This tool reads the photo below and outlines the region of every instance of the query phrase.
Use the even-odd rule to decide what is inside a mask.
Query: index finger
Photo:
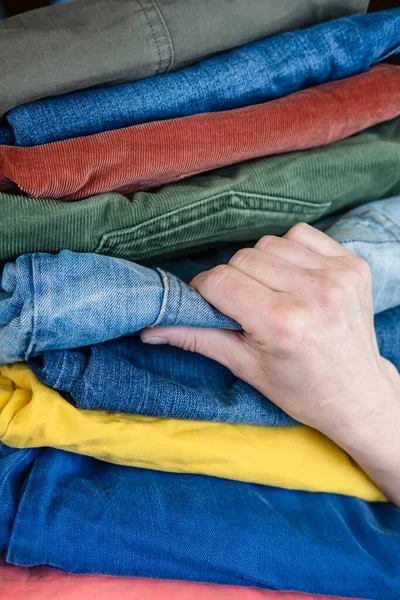
[[[295,242],[304,248],[318,255],[328,257],[345,257],[353,254],[337,242],[324,233],[305,223],[299,223],[292,228],[282,237]]]
[[[265,316],[274,311],[278,303],[287,302],[287,293],[274,291],[229,265],[220,265],[197,276],[191,284],[207,301],[224,314],[237,321],[246,332],[250,333],[259,332],[261,319],[265,330]]]

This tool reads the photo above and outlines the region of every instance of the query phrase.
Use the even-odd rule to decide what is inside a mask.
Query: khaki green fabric
[[[138,192],[129,197],[114,193],[103,194],[80,201],[67,203],[61,201],[0,194],[0,260],[12,259],[21,254],[35,252],[56,252],[65,249],[81,252],[95,252],[135,260],[142,260],[181,252],[230,241],[254,240],[265,234],[282,234],[298,221],[311,222],[331,213],[370,201],[400,194],[400,117],[343,141],[319,148],[256,160],[214,171],[159,188],[151,192]]]
[[[367,11],[368,0],[120,0],[80,0],[33,11],[7,19],[0,23],[0,117],[15,106],[48,96],[60,94],[92,86],[125,81],[131,81],[179,69],[218,52],[283,31],[312,25],[316,23],[354,13]]]

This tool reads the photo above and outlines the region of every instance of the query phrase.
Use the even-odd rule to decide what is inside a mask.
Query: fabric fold
[[[177,348],[148,346],[131,337],[89,347],[84,349],[46,352],[41,358],[29,360],[29,365],[42,383],[59,391],[63,397],[79,409],[90,410],[99,410],[168,418],[214,422],[249,424],[266,427],[291,426],[299,424],[256,390],[236,377],[221,365],[204,357]],[[394,308],[375,317],[375,330],[380,354],[390,360],[400,372],[400,308]]]
[[[208,170],[263,156],[325,145],[350,136],[373,125],[395,118],[400,114],[400,67],[382,65],[362,75],[312,88],[271,102],[226,112],[208,113],[164,121],[159,121],[60,142],[27,148],[0,146],[0,187],[6,189],[15,185],[30,196],[62,198],[66,200],[80,199],[93,194],[110,191],[125,192],[152,188]]]
[[[21,255],[14,263],[7,263],[3,269],[0,292],[0,364],[26,360],[49,350],[60,350],[91,345],[134,334],[146,327],[176,325],[239,330],[241,326],[222,314],[204,300],[196,290],[174,275],[160,268],[150,268],[125,260],[96,254],[78,253],[64,250],[55,255],[39,253]],[[374,307],[376,313],[400,305],[400,288],[398,276],[400,260],[400,223],[399,198],[363,207],[339,220],[327,233],[351,249],[368,262],[372,274]],[[167,265],[174,270],[174,262]],[[378,241],[380,253],[376,251]],[[176,268],[181,269],[177,260]]]
[[[248,0],[245,6],[241,0],[217,3],[212,0],[188,0],[182,3],[171,0],[110,0],[81,0],[75,2],[29,12],[4,20],[0,25],[0,62],[2,66],[2,96],[0,100],[0,116],[17,105],[48,96],[61,94],[101,84],[137,80],[184,67],[216,53],[280,32],[367,10],[368,0],[301,0],[293,11],[292,0],[281,0],[278,4],[272,0]]]
[[[396,118],[341,142],[311,150],[256,160],[194,177],[148,192],[138,192],[134,195],[106,194],[71,203],[41,198],[27,198],[21,195],[0,194],[0,260],[13,259],[22,254],[39,251],[54,253],[66,248],[75,252],[93,252],[133,260],[146,260],[162,255],[183,254],[194,248],[201,250],[223,243],[255,240],[266,234],[282,235],[298,221],[313,222],[323,216],[371,201],[400,194],[400,119]]]
[[[110,600],[111,596],[121,600],[153,600],[157,598],[163,598],[169,600],[186,600],[192,596],[197,600],[335,600],[331,597],[313,596],[294,593],[229,586],[221,586],[180,581],[165,581],[153,579],[127,578],[116,577],[75,575],[43,567],[22,568],[8,564],[0,559],[0,585],[2,589],[2,600],[16,600],[20,597],[29,600],[75,600],[79,598],[83,600],[94,598],[98,600]]]
[[[56,255],[36,253],[22,256],[14,263],[9,263],[4,266],[1,282],[0,311],[0,364],[26,359],[41,353],[46,349],[83,346],[135,333],[146,327],[161,325],[182,325],[205,326],[215,328],[239,329],[239,325],[222,314],[209,304],[192,288],[171,274],[123,260],[94,254],[76,254],[69,251],[63,251]]]
[[[44,564],[75,573],[93,573],[195,581],[279,590],[295,590],[307,593],[359,597],[374,600],[397,600],[400,592],[398,570],[400,511],[391,504],[371,503],[332,494],[311,494],[208,477],[169,474],[105,464],[92,459],[46,448],[37,455],[23,484],[13,489],[18,504],[6,553],[7,562],[27,566]],[[1,506],[9,507],[10,495],[1,495]]]
[[[358,497],[370,501],[386,501],[385,496],[349,456],[321,433],[304,426],[292,427],[262,427],[170,419],[98,411],[78,410],[53,390],[43,385],[25,364],[0,367],[0,441],[9,446],[17,448],[38,448],[51,447],[82,455],[91,456],[107,462],[169,472],[200,474],[291,489],[336,493]]]
[[[312,87],[327,82],[346,78],[367,71],[374,63],[400,51],[400,8],[378,13],[348,17],[325,23],[303,30],[299,29],[264,39],[230,51],[202,62],[185,70],[119,86],[83,91],[36,102],[18,107],[9,112],[6,117],[18,146],[32,146],[89,135],[148,122],[183,117],[194,114],[239,108],[282,97],[307,87]]]

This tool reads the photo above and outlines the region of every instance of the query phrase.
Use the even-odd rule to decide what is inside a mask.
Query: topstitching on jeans
[[[160,276],[163,286],[164,290],[162,302],[159,314],[157,318],[149,327],[155,327],[159,325],[162,321],[165,315],[167,310],[170,290],[170,280],[168,274],[158,267],[156,270]]]

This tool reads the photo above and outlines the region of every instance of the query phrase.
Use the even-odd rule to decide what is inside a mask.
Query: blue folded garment
[[[81,409],[99,409],[111,412],[121,412],[163,417],[272,426],[289,426],[297,423],[249,385],[233,376],[225,367],[207,358],[168,346],[160,347],[148,346],[132,337],[95,345],[79,350],[48,351],[38,360],[31,360],[30,365],[42,382],[56,389]],[[400,198],[370,203],[351,211],[339,218],[332,218],[316,224],[337,241],[367,261],[373,274],[373,295],[376,312],[400,304]],[[188,282],[197,274],[218,264],[227,263],[241,245],[235,244],[202,256],[176,260],[162,265],[171,272]],[[400,307],[375,319],[375,329],[381,354],[391,360],[400,371]],[[208,304],[181,282],[181,301],[187,316],[192,309],[198,318]],[[137,289],[141,300],[143,292],[143,304],[136,303],[142,319],[147,319],[147,308],[151,303],[150,280],[147,289],[143,284]],[[127,320],[132,324],[139,316],[132,305],[132,315],[128,309]],[[174,295],[165,306],[164,319],[173,309]],[[110,292],[110,308],[105,304],[103,310],[111,315],[114,302]],[[217,313],[213,313],[214,326],[222,325],[215,319]],[[75,270],[77,280],[79,271],[77,260]],[[142,267],[137,267],[142,274],[148,272]],[[154,302],[161,302],[156,292]],[[123,312],[117,302],[119,316]],[[86,286],[82,281],[83,294]],[[207,326],[206,320],[200,324]]]
[[[347,596],[378,600],[397,600],[400,596],[399,560],[400,552],[400,510],[387,503],[369,503],[350,497],[331,494],[294,491],[203,476],[172,474],[107,464],[88,457],[51,449],[11,450],[1,446],[0,451],[0,551],[6,552],[7,562],[23,566],[47,565],[75,573],[91,573],[195,581],[293,591],[336,596]]]
[[[47,352],[39,359],[32,359],[28,364],[43,383],[58,390],[65,398],[81,409],[100,410],[180,419],[250,424],[264,426],[290,426],[298,423],[249,385],[237,378],[225,367],[200,355],[169,346],[156,347],[143,344],[138,338],[130,337],[78,350],[53,351]],[[382,355],[393,362],[400,372],[400,306],[375,317],[375,328],[379,349]]]
[[[199,113],[237,108],[281,97],[301,89],[354,75],[368,70],[371,65],[395,53],[400,51],[400,8],[378,13],[346,17],[307,29],[294,31],[267,38],[230,51],[178,72],[150,78],[142,81],[105,88],[87,90],[35,102],[15,108],[6,115],[10,129],[0,134],[0,139],[10,139],[11,130],[18,146],[29,146],[116,129],[140,123],[189,115]]]
[[[27,254],[18,258],[15,263],[6,263],[2,274],[0,290],[0,364],[26,360],[49,350],[61,350],[92,345],[136,333],[145,327],[175,325],[240,330],[240,325],[222,314],[209,304],[191,287],[174,275],[162,269],[152,269],[124,260],[96,254],[63,251],[56,255],[41,253]],[[400,304],[400,208],[399,198],[367,204],[347,214],[325,232],[367,261],[372,271],[374,310],[378,313]],[[169,263],[168,268],[173,271],[175,264]],[[175,261],[179,272],[180,261]]]

